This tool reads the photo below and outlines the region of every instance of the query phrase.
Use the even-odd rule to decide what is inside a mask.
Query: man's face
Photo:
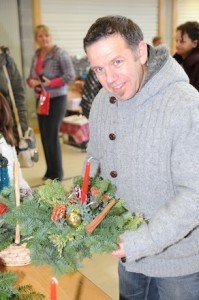
[[[147,46],[145,42],[141,41],[135,53],[130,49],[125,40],[121,35],[118,34],[103,38],[96,42],[86,48],[88,59],[91,65],[91,67],[95,72],[99,81],[105,89],[114,95],[119,99],[124,101],[129,99],[133,97],[139,90],[143,81],[144,77],[144,65],[147,60]]]

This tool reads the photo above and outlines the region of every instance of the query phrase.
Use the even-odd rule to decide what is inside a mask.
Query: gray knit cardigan
[[[148,222],[140,227],[136,232],[126,231],[121,237],[123,242],[127,260],[124,264],[128,271],[137,272],[150,276],[162,277],[173,276],[179,276],[199,272],[199,92],[188,83],[188,78],[182,68],[169,54],[167,49],[162,46],[155,49],[151,48],[147,68],[147,77],[141,90],[130,100],[111,103],[109,99],[112,95],[103,88],[98,94],[91,109],[90,118],[90,139],[87,155],[93,157],[92,162],[91,175],[95,175],[98,170],[101,176],[110,179],[117,187],[117,196],[123,199],[131,212],[144,214]],[[111,171],[117,171],[117,177],[111,177]],[[115,139],[110,139],[110,132],[115,134]]]

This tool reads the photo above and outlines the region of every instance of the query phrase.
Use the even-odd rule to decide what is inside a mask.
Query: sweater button
[[[116,139],[116,135],[114,133],[110,133],[109,136],[110,141],[111,140],[115,140]]]
[[[111,104],[115,104],[117,100],[116,98],[112,96],[112,98],[111,96],[109,100]]]
[[[115,178],[116,176],[117,178],[117,171],[111,171],[110,173],[111,177]]]

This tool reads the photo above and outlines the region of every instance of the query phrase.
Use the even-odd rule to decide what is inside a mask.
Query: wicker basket
[[[25,243],[20,245],[16,244],[13,244],[8,247],[0,252],[0,264],[4,266],[23,266],[27,265],[31,263],[30,254],[30,250],[27,248]]]

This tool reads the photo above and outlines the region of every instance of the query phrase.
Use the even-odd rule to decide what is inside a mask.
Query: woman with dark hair
[[[190,80],[190,82],[199,92],[199,22],[195,21],[192,22],[190,21],[187,22],[178,26],[176,30],[176,52],[174,56],[175,59],[181,64],[188,76]]]
[[[8,177],[6,181],[7,185],[12,182],[13,179],[14,163],[18,160],[16,151],[15,147],[16,143],[13,132],[13,120],[11,110],[7,101],[3,95],[4,94],[0,93],[0,175],[2,175],[3,167],[7,167],[8,173]],[[19,185],[21,189],[30,189],[29,185],[28,184],[24,179],[22,175],[21,169],[19,169]],[[0,178],[1,183],[0,187],[4,187],[2,185],[2,180],[6,178]]]

